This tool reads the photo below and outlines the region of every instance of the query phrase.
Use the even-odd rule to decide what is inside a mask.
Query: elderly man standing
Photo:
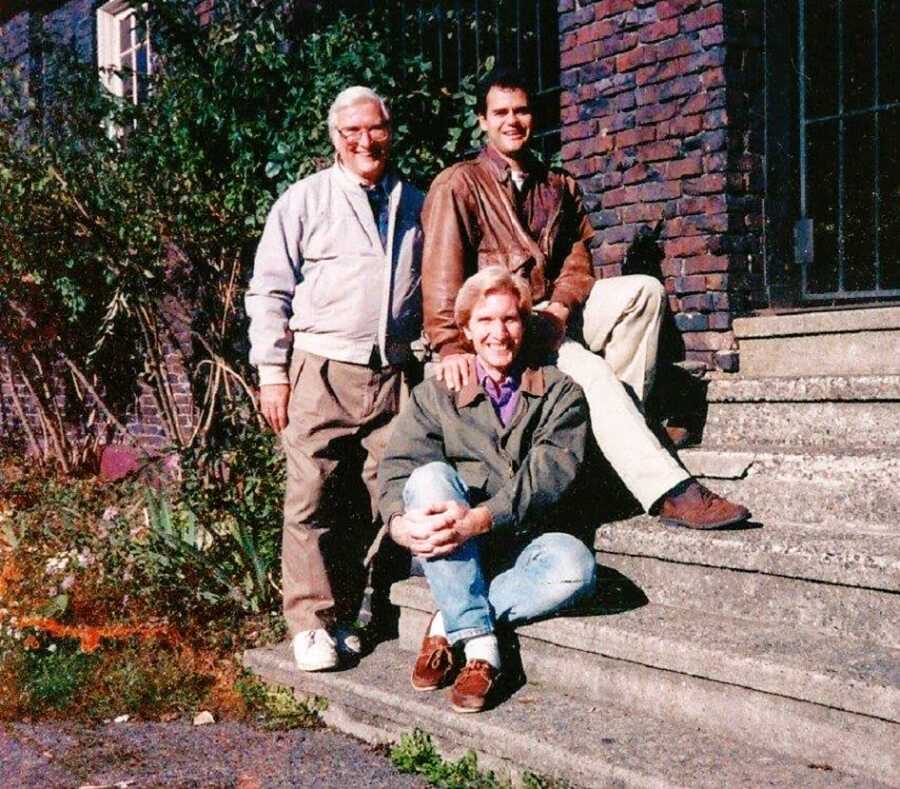
[[[529,364],[521,351],[532,303],[528,283],[499,266],[482,269],[463,284],[455,301],[455,320],[470,351],[468,383],[456,392],[434,377],[417,388],[399,418],[379,473],[382,513],[392,539],[420,558],[438,609],[427,630],[412,676],[412,686],[419,691],[435,690],[451,679],[453,664],[451,645],[462,644],[466,661],[451,687],[451,704],[458,713],[478,712],[490,703],[501,667],[496,627],[546,617],[591,595],[596,585],[595,556],[579,539],[560,530],[560,506],[575,481],[583,463],[587,433],[587,404],[579,386],[553,366]]]
[[[703,487],[664,449],[647,426],[640,407],[653,383],[658,335],[666,297],[660,282],[648,276],[624,276],[595,282],[589,245],[594,234],[583,207],[575,181],[568,174],[545,167],[529,150],[534,121],[528,87],[515,72],[498,70],[487,76],[480,87],[475,108],[488,143],[477,158],[454,165],[437,176],[429,191],[422,217],[425,236],[423,283],[425,330],[431,345],[440,355],[438,374],[456,389],[467,383],[471,356],[465,352],[462,334],[453,317],[454,298],[466,277],[487,266],[502,265],[527,280],[539,309],[537,323],[551,350],[558,350],[558,367],[582,386],[589,405],[593,432],[604,455],[638,501],[667,524],[699,529],[719,528],[749,518],[748,509],[725,500]]]
[[[364,556],[375,535],[377,467],[401,402],[402,368],[409,358],[409,343],[420,334],[420,253],[422,241],[419,217],[424,195],[389,171],[390,115],[384,101],[369,88],[356,86],[339,93],[329,111],[327,123],[336,154],[333,166],[293,184],[273,205],[259,244],[245,303],[250,320],[251,362],[259,370],[261,411],[268,424],[281,435],[287,462],[282,551],[284,610],[297,667],[311,672],[336,667],[340,656],[358,654],[361,646],[353,627],[365,587]],[[354,478],[365,483],[373,509],[361,521],[350,514],[338,482]]]

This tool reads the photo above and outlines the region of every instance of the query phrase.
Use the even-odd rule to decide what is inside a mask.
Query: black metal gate
[[[796,65],[800,219],[794,227],[794,258],[800,269],[800,296],[803,303],[842,302],[900,297],[900,20],[900,0],[797,0]],[[781,188],[778,183],[769,183],[769,190]]]
[[[397,32],[398,45],[413,47],[424,54],[435,64],[436,74],[441,82],[455,89],[465,77],[476,73],[490,55],[497,64],[518,68],[535,87],[534,101],[539,131],[536,137],[537,148],[547,157],[560,149],[559,79],[560,73],[558,20],[557,3],[543,0],[344,0],[327,5],[332,11],[340,9],[351,12],[375,11],[385,16]]]

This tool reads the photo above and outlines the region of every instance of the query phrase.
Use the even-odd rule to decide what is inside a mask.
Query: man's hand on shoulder
[[[534,311],[532,319],[533,323],[532,328],[534,332],[534,341],[539,348],[547,352],[554,352],[559,348],[565,338],[570,310],[560,303],[552,302],[542,309]]]
[[[470,364],[475,354],[465,353],[449,354],[440,360],[435,367],[435,377],[446,385],[452,391],[458,391],[469,382]]]
[[[543,311],[552,315],[560,321],[564,330],[567,327],[568,321],[571,311],[568,307],[558,302],[551,302],[545,307]]]
[[[276,433],[280,433],[288,424],[288,406],[290,395],[290,384],[265,384],[260,387],[259,400],[260,410],[267,423]]]

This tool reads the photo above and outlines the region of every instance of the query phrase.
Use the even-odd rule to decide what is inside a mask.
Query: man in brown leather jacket
[[[538,317],[532,329],[557,355],[558,367],[583,387],[590,408],[592,429],[601,451],[642,506],[670,525],[704,529],[723,527],[749,518],[749,510],[720,498],[696,482],[659,442],[647,426],[640,408],[653,383],[659,328],[665,305],[665,291],[655,278],[637,275],[595,281],[589,244],[593,235],[575,180],[563,172],[544,167],[528,150],[534,124],[527,85],[515,72],[494,70],[480,86],[476,110],[488,143],[476,158],[450,167],[434,180],[423,207],[422,221],[425,238],[422,266],[425,332],[432,349],[441,357],[436,373],[454,390],[467,384],[471,361],[453,317],[453,302],[464,280],[487,265],[502,265],[529,281]]]

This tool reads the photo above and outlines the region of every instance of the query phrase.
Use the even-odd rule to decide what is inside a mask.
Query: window
[[[152,55],[148,30],[139,22],[132,7],[124,0],[112,0],[98,9],[98,60],[104,85],[114,94],[130,100],[135,104],[139,103],[146,97],[147,79],[152,70]]]

